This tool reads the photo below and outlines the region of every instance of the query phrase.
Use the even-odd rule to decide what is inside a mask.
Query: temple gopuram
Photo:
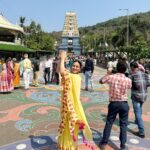
[[[80,55],[81,53],[81,48],[79,42],[79,37],[80,39],[78,28],[76,13],[74,12],[67,12],[65,16],[64,26],[63,29],[61,39],[62,40],[60,45],[58,49],[59,50],[66,50],[68,53],[72,53],[76,55]]]
[[[0,57],[19,57],[24,54],[22,53],[29,52],[33,52],[33,50],[31,50],[26,47],[22,45],[22,41],[21,38],[24,33],[24,32],[23,28],[17,25],[15,25],[10,22],[1,14],[0,15]]]

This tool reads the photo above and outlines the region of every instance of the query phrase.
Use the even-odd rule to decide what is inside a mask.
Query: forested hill
[[[127,23],[127,16],[122,16],[124,17],[120,17],[109,20],[105,22],[99,23],[96,24],[96,25],[84,27],[79,28],[81,34],[85,33],[83,32],[86,31],[86,33],[90,33],[92,31],[102,30],[103,29],[101,28],[105,26],[109,32],[110,27],[111,28],[115,28],[113,27],[117,28],[118,26],[118,28],[124,25],[125,27]],[[146,28],[150,28],[149,25],[150,27],[150,11],[145,13],[141,13],[130,15],[129,16],[129,22],[130,26],[134,25],[135,27],[140,28],[140,27],[143,28],[143,27]]]
[[[79,28],[81,39],[82,43],[87,44],[85,43],[90,43],[90,45],[88,45],[88,48],[96,47],[100,45],[105,42],[111,47],[117,47],[125,45],[127,37],[127,16],[122,16],[124,17],[120,17],[106,21],[107,22],[97,23],[96,25],[84,27]],[[148,45],[150,46],[150,11],[145,13],[141,13],[130,15],[129,16],[129,45],[134,45],[137,41],[144,42]],[[84,39],[81,38],[84,37]]]

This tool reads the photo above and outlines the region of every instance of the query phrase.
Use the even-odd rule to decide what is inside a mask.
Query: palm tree
[[[20,19],[20,26],[23,27],[25,22],[25,17],[21,16]]]
[[[21,16],[20,19],[20,25],[23,29],[25,21],[25,17]],[[22,32],[21,34],[20,32],[21,44],[23,44],[24,38],[25,38]]]

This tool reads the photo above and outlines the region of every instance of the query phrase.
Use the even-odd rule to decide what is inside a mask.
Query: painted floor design
[[[61,90],[59,86],[55,85],[48,85],[40,84],[40,87],[31,87],[30,90],[25,90],[22,88],[17,89],[11,93],[7,94],[0,94],[0,131],[0,150],[56,150],[57,140],[57,131],[59,123],[60,115],[59,106],[60,108],[60,100]],[[88,121],[93,132],[94,142],[95,146],[95,150],[99,150],[98,146],[105,123],[107,113],[108,95],[108,87],[105,85],[99,85],[98,82],[99,78],[103,75],[105,71],[97,67],[93,77],[94,83],[94,90],[93,92],[81,90],[81,99]],[[150,99],[149,96],[143,108],[143,118],[145,126],[146,134],[146,138],[142,139],[134,135],[133,132],[137,131],[137,127],[134,122],[134,115],[131,103],[131,101],[129,102],[131,107],[130,108],[129,120],[128,131],[128,139],[127,144],[130,150],[148,150],[150,146],[150,128],[149,130],[150,122],[150,111],[149,109],[150,103],[148,102]],[[119,122],[117,118],[113,126],[109,144],[106,149],[109,150],[119,150]],[[82,143],[80,135],[79,140],[79,150],[89,150]],[[84,89],[84,77],[82,86],[83,85],[82,89]],[[41,80],[42,83],[42,77]]]

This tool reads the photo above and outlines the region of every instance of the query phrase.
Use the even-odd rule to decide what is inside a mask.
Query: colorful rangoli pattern
[[[33,149],[48,150],[56,150],[58,131],[58,127],[60,123],[60,96],[61,90],[59,86],[55,85],[46,85],[41,84],[40,87],[31,87],[30,90],[17,89],[13,92],[9,94],[0,94],[0,131],[0,137],[4,137],[0,141],[0,150],[29,150]],[[94,81],[94,92],[90,92],[82,90],[81,93],[81,99],[89,124],[92,129],[95,145],[95,150],[99,150],[98,144],[102,136],[102,132],[104,128],[107,113],[108,95],[108,87],[105,85],[98,85],[98,79],[101,75],[101,71],[98,67],[93,77]],[[130,109],[128,131],[128,139],[127,144],[130,150],[149,150],[150,144],[150,132],[149,128],[150,124],[150,112],[149,107],[150,105],[147,101],[144,105],[143,118],[146,130],[146,139],[142,139],[134,135],[129,131],[136,131],[137,127],[134,121],[134,113],[132,107],[131,100],[130,103]],[[107,150],[118,149],[119,145],[119,122],[117,118],[113,126],[109,144],[108,143]],[[79,150],[89,150],[82,143],[82,134],[81,137],[78,137],[79,145]],[[84,79],[83,81],[83,87],[84,89]]]

